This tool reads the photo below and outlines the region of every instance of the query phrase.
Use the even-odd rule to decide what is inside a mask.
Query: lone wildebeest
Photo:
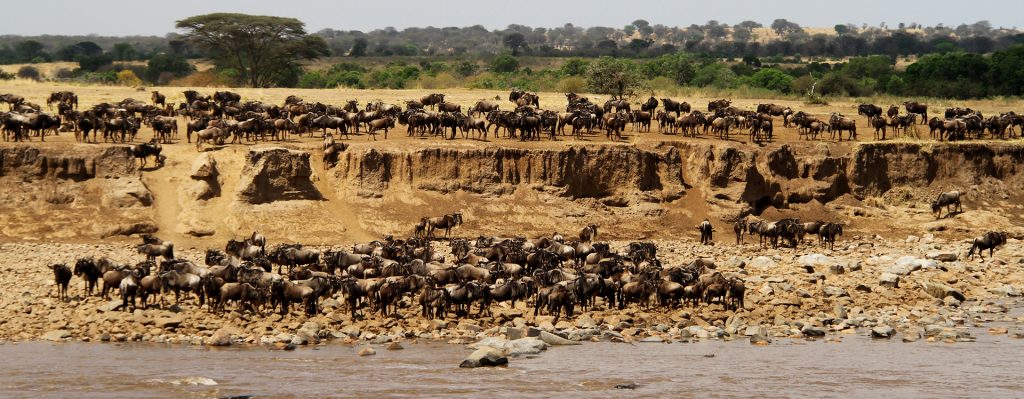
[[[711,243],[713,229],[712,225],[709,220],[705,219],[697,228],[700,232],[701,238],[701,244],[707,245]]]
[[[736,241],[737,245],[741,245],[743,240],[743,235],[747,230],[748,226],[746,220],[742,218],[736,220],[734,224],[734,231],[736,235]]]
[[[72,277],[72,271],[70,267],[63,263],[59,264],[53,264],[48,267],[53,271],[55,284],[58,290],[58,299],[63,300],[67,299],[67,292],[68,286]]]
[[[961,191],[952,191],[950,192],[946,192],[940,193],[936,200],[931,203],[932,211],[936,214],[936,218],[940,218],[942,207],[946,207],[947,211],[947,217],[951,214],[950,207],[952,206],[954,211],[963,212],[960,199],[961,195]]]
[[[590,224],[582,229],[579,234],[580,242],[590,242],[596,238],[598,226],[594,224]]]
[[[990,232],[992,231],[986,233],[982,236],[974,239],[972,246],[968,254],[969,258],[972,259],[976,249],[978,251],[978,255],[983,258],[983,251],[987,248],[990,252],[990,259],[993,255],[994,249],[998,246],[1005,244],[1007,239],[1007,232]]]
[[[434,229],[444,229],[445,233],[445,238],[449,236],[452,228],[463,223],[462,214],[458,212],[451,214],[439,217],[427,218],[427,237],[434,237]]]
[[[843,235],[843,225],[840,223],[827,223],[820,227],[819,234],[821,240],[823,245],[829,245],[830,249],[834,249],[834,243],[837,235]]]

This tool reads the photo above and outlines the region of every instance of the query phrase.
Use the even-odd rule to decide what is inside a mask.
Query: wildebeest
[[[139,144],[131,146],[131,150],[135,158],[141,161],[140,169],[146,166],[148,157],[153,156],[158,166],[162,167],[167,157],[161,154],[162,148],[161,144],[154,139],[153,141],[146,143]]]
[[[882,113],[882,108],[876,105],[872,104],[859,104],[857,110],[858,108],[858,115],[864,115],[870,119],[874,117],[880,116]]]
[[[445,233],[445,238],[449,236],[452,228],[463,223],[462,214],[458,212],[438,217],[427,218],[427,237],[434,237],[434,229],[444,229]]]
[[[925,122],[928,118],[928,107],[926,104],[920,103],[916,101],[907,101],[903,103],[906,110],[909,114],[914,114],[921,115],[921,120]]]
[[[149,243],[143,244],[136,247],[138,253],[146,255],[149,260],[154,260],[157,256],[161,256],[165,259],[174,259],[174,244],[168,240],[159,244]]]
[[[944,192],[939,194],[936,200],[931,203],[932,212],[936,214],[936,218],[940,218],[942,208],[946,207],[948,217],[953,211],[963,212],[960,198],[962,193],[959,191],[952,191],[950,192]],[[950,209],[952,207],[952,212]]]
[[[72,277],[72,271],[70,267],[63,263],[58,264],[53,264],[48,267],[54,272],[54,279],[58,292],[58,300],[67,300],[67,292],[68,286]]]
[[[579,234],[579,238],[581,242],[590,242],[597,237],[598,227],[596,224],[590,224],[582,229]]]
[[[1007,232],[986,232],[983,236],[974,239],[971,247],[968,253],[969,258],[972,259],[976,250],[977,250],[979,256],[983,259],[983,251],[987,249],[990,251],[990,259],[993,255],[994,249],[998,246],[1005,244],[1007,240]]]
[[[746,231],[748,227],[747,224],[746,219],[742,218],[738,218],[734,224],[734,230],[736,237],[736,244],[741,245],[743,240],[743,236]]]
[[[265,252],[263,248],[257,245],[255,245],[246,240],[239,241],[232,239],[228,241],[225,247],[225,252],[235,256],[244,260],[251,260],[263,256]]]
[[[834,245],[836,237],[843,234],[843,225],[840,223],[827,223],[822,225],[819,231],[819,235],[823,245],[829,245],[829,249],[834,249]]]
[[[706,245],[711,244],[712,240],[713,227],[709,220],[705,219],[701,224],[696,227],[700,233],[700,243]]]

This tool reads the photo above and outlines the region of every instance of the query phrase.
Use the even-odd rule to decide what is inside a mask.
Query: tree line
[[[520,88],[532,90],[608,92],[600,83],[611,75],[629,82],[617,85],[616,94],[680,87],[755,88],[786,94],[809,95],[921,95],[956,98],[1020,94],[1023,38],[1016,30],[994,28],[985,21],[953,28],[900,24],[898,28],[836,25],[831,34],[815,33],[782,18],[765,27],[750,20],[731,26],[715,21],[683,28],[652,25],[640,19],[622,28],[579,28],[571,25],[550,29],[511,25],[507,29],[490,31],[481,27],[385,29],[366,32],[326,30],[310,34],[298,19],[225,13],[188,17],[176,23],[180,32],[158,40],[135,38],[130,42],[109,38],[44,37],[18,41],[18,37],[0,36],[0,62],[76,61],[79,68],[59,72],[56,77],[106,83],[143,81],[160,85],[195,72],[190,59],[211,60],[219,83],[264,87],[444,88],[457,86],[494,89]],[[343,57],[348,60],[322,69],[311,68],[307,62],[329,56]],[[391,56],[395,61],[380,65],[361,61],[368,56]],[[895,67],[897,60],[913,55],[920,57],[904,69]],[[529,62],[558,56],[556,62]]]

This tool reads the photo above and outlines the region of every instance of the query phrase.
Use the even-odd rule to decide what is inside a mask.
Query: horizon
[[[430,2],[403,0],[393,1],[402,12],[380,12],[375,4],[338,3],[321,0],[309,0],[314,6],[298,8],[279,2],[229,0],[212,3],[195,0],[148,4],[145,15],[132,11],[131,2],[120,0],[107,1],[99,14],[93,4],[44,0],[33,3],[16,3],[7,5],[8,15],[34,15],[33,11],[42,7],[52,9],[44,14],[46,21],[30,18],[12,19],[0,27],[0,36],[89,36],[112,37],[139,36],[164,36],[179,32],[174,26],[176,21],[196,15],[224,12],[291,17],[306,23],[307,32],[314,33],[325,29],[366,32],[392,27],[400,31],[408,28],[485,26],[489,31],[505,29],[509,25],[551,28],[572,24],[579,27],[621,27],[638,19],[671,27],[685,27],[714,20],[730,25],[749,20],[768,26],[774,19],[783,18],[807,28],[829,28],[839,24],[878,26],[885,22],[891,29],[901,23],[953,27],[987,20],[993,28],[1016,29],[1016,15],[1024,11],[1024,3],[993,0],[979,0],[970,8],[957,7],[961,4],[950,0],[933,1],[923,11],[918,4],[869,0],[853,3],[831,4],[826,7],[809,0],[789,0],[770,4],[749,0],[703,5],[696,11],[685,3],[661,4],[651,0],[639,0],[622,13],[603,12],[607,9],[578,1],[553,3],[534,0],[521,0],[512,7],[507,2],[481,6],[479,1],[455,0],[446,2],[447,7],[439,7]],[[889,20],[892,15],[909,17],[904,20]]]

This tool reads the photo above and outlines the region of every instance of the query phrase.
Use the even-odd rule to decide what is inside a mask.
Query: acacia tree
[[[635,64],[628,60],[605,56],[592,63],[587,70],[587,77],[588,85],[598,94],[610,94],[617,98],[634,97],[646,88],[646,82]]]
[[[328,53],[326,42],[320,37],[307,35],[302,22],[296,19],[270,16],[258,16],[234,13],[214,13],[187,18],[177,22],[175,27],[185,30],[185,37],[212,58],[220,65],[237,70],[244,82],[253,87],[266,87],[272,85],[277,77],[297,69],[299,61],[315,59]]]

